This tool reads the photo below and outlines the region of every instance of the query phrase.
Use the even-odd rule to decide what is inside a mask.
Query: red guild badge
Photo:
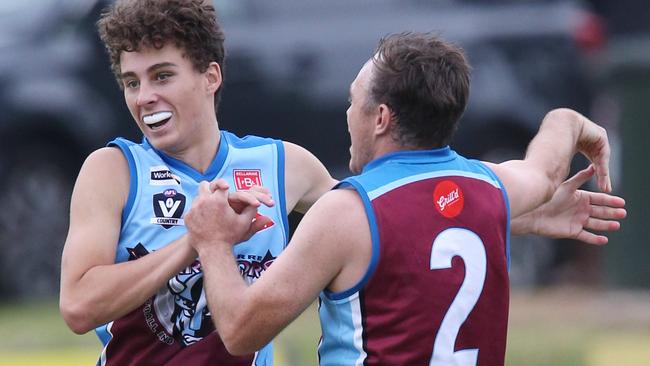
[[[457,184],[452,181],[446,180],[437,184],[433,194],[433,202],[438,212],[447,218],[453,218],[457,216],[462,212],[464,205],[464,197],[463,192]]]
[[[233,170],[233,176],[237,191],[245,190],[249,190],[253,186],[257,185],[262,187],[261,174],[261,170]]]

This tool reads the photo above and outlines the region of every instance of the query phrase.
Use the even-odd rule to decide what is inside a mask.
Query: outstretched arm
[[[617,231],[620,227],[619,220],[626,218],[625,202],[623,198],[603,193],[596,193],[577,189],[592,178],[596,170],[591,165],[560,185],[550,201],[530,212],[511,219],[511,230],[513,234],[534,234],[557,238],[567,238],[579,240],[589,244],[600,245],[605,245],[608,241],[607,236],[595,234],[591,231]]]

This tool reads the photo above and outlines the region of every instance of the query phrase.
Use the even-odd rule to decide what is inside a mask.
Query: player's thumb
[[[566,182],[572,190],[576,190],[584,184],[595,175],[595,169],[593,164],[577,173]]]
[[[257,213],[257,207],[255,207],[250,205],[246,205],[241,211],[239,215],[241,220],[243,220],[248,223],[252,222],[254,220]]]

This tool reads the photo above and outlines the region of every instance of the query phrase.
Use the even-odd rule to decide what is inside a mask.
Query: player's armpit
[[[284,142],[285,154],[285,178],[287,210],[290,211],[294,210],[298,212],[304,213],[324,194],[334,187],[338,180],[333,179],[325,167],[312,153],[296,144]]]

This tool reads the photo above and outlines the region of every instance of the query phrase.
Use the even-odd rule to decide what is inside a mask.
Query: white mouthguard
[[[162,121],[171,117],[173,113],[166,111],[168,112],[159,112],[143,117],[143,120],[145,124],[150,125],[158,123]]]

